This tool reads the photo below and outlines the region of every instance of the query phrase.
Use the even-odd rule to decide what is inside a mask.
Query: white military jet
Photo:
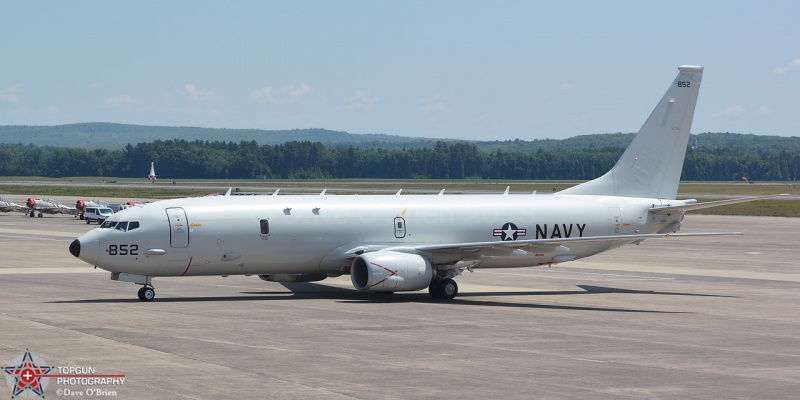
[[[56,214],[73,213],[76,209],[61,204],[60,202],[54,199],[44,199],[28,198],[26,203],[27,210],[25,210],[27,215],[33,218],[38,210],[38,217],[41,218],[44,213],[49,214]]]
[[[151,162],[151,166],[149,176],[148,174],[148,179],[153,183],[156,181],[157,177],[154,170],[154,162]]]
[[[676,234],[686,211],[751,200],[739,199],[697,204],[695,200],[675,200],[703,69],[697,66],[680,66],[680,72],[617,164],[602,177],[551,195],[469,195],[447,196],[413,195],[335,196],[221,196],[166,200],[124,210],[108,218],[104,224],[71,242],[70,253],[90,264],[111,272],[111,279],[140,284],[139,298],[146,301],[155,298],[152,277],[254,274],[273,282],[309,282],[349,273],[356,290],[376,292],[415,291],[427,288],[434,298],[455,298],[459,288],[453,279],[465,270],[546,265],[570,261],[650,238],[740,234],[735,232]]]

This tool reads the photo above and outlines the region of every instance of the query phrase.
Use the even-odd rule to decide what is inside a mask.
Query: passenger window
[[[260,231],[261,235],[265,235],[268,236],[269,234],[269,223],[268,219],[261,219],[260,222]]]
[[[129,222],[127,230],[130,231],[138,228],[140,225],[138,221],[132,221],[130,222]]]
[[[120,222],[116,225],[116,229],[124,232],[127,228],[128,222]]]

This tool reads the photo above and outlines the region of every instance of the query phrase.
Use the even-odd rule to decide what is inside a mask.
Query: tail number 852
[[[117,245],[113,244],[108,246],[108,251],[107,249],[108,254],[113,256],[118,255],[122,256],[129,255],[138,255],[139,248],[138,244],[130,244],[132,245],[124,244]]]

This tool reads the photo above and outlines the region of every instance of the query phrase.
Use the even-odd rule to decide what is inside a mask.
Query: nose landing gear
[[[151,286],[144,286],[138,290],[138,298],[143,301],[151,301],[153,300],[155,296],[155,292],[153,287]]]

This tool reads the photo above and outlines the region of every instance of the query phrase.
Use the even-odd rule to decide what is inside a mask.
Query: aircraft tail
[[[562,194],[579,195],[605,195],[616,196],[675,199],[681,174],[703,71],[703,66],[678,66],[680,72],[616,164],[610,171],[598,178],[559,192]]]

